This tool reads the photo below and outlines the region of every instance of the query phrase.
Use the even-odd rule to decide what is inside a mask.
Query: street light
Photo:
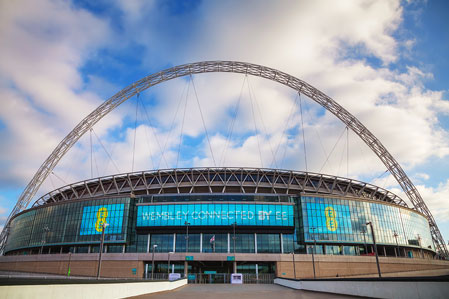
[[[290,253],[292,253],[293,261],[294,278],[296,279],[296,272],[295,259],[294,250]]]
[[[44,245],[46,242],[47,235],[50,230],[48,226],[46,226],[43,228],[43,232],[41,244],[41,250],[40,254],[43,254],[43,249]]]
[[[363,235],[364,241],[365,255],[368,253],[366,241],[366,232],[364,228],[362,228],[361,232]]]
[[[236,222],[235,222],[232,224],[233,228],[233,251],[234,255],[233,268],[233,272],[235,273],[237,272],[236,257],[235,258],[236,252]]]
[[[157,247],[157,245],[155,244],[153,245],[152,256],[152,265],[151,280],[155,279],[154,278],[154,256],[155,250]]]
[[[70,266],[71,262],[71,254],[73,253],[69,252],[69,256],[68,265],[67,270],[68,268],[67,272],[67,276],[70,276],[71,272]]]
[[[421,243],[422,237],[421,239],[420,234],[416,235],[418,236],[418,242],[420,247],[421,257],[421,258],[425,258],[424,257],[422,249]]]
[[[185,236],[186,242],[186,253],[188,252],[189,238],[189,227],[190,223],[186,221],[184,224],[186,225],[186,238]]]
[[[400,257],[400,253],[397,237],[399,236],[395,230],[393,236],[394,236],[396,241],[397,249],[396,257],[398,257],[398,254]]]
[[[233,245],[234,259],[235,261],[236,245],[236,225],[237,223],[235,222],[232,224],[233,228]]]
[[[376,264],[377,264],[379,278],[381,278],[381,273],[379,261],[377,247],[375,236],[375,235],[373,227],[371,220],[370,222],[366,222],[367,227],[368,225],[370,226],[372,235],[374,248],[376,260]]]
[[[168,252],[168,268],[167,273],[170,274],[170,255],[174,253],[175,252]]]
[[[101,278],[100,277],[101,265],[102,259],[102,255],[104,243],[104,239],[105,231],[106,228],[109,224],[105,222],[103,222],[102,227],[102,232],[100,246],[99,257],[97,273],[97,279]]]
[[[316,279],[316,274],[315,265],[314,256],[316,245],[315,229],[317,228],[314,227],[309,228],[313,231],[313,233],[314,245],[312,251],[312,257],[313,271],[314,279]]]

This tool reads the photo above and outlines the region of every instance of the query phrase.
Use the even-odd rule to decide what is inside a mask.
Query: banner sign
[[[184,226],[186,221],[194,226],[202,225],[215,226],[228,226],[234,223],[237,225],[260,226],[293,226],[294,211],[293,205],[277,204],[242,204],[238,203],[226,204],[220,204],[163,204],[138,206],[137,215],[137,227],[164,226]]]
[[[80,235],[93,235],[102,233],[103,226],[104,222],[108,224],[105,230],[105,234],[122,234],[122,229],[124,210],[124,204],[105,204],[107,205],[87,206],[83,207],[83,213],[80,230]]]
[[[343,204],[329,204],[311,203],[307,203],[306,206],[309,225],[309,233],[333,233],[338,234],[345,233],[349,234],[352,233],[352,229],[349,205]]]

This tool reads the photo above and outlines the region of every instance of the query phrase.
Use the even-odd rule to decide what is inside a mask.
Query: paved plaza
[[[265,299],[263,298],[276,299],[299,298],[304,299],[327,298],[366,298],[364,297],[360,297],[340,295],[291,289],[289,288],[273,284],[236,285],[224,284],[190,284],[172,291],[156,293],[132,297],[130,298],[156,298],[167,299],[172,298],[195,299],[213,298],[216,299],[243,299],[250,298]]]

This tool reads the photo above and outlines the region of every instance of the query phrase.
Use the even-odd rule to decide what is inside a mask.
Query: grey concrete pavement
[[[245,299],[249,298],[266,299],[280,299],[299,298],[303,299],[328,298],[366,298],[364,297],[358,297],[332,294],[299,290],[296,290],[273,284],[251,284],[241,285],[219,284],[190,284],[175,290],[132,297],[141,299],[146,298],[156,298],[167,299],[171,298],[194,299],[203,299],[207,298],[220,299]]]

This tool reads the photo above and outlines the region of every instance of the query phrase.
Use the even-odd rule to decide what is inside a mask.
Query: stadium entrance
[[[233,262],[221,261],[210,261],[206,262],[198,261],[189,262],[189,268],[188,279],[189,283],[230,283],[230,274],[233,273]]]
[[[189,263],[188,283],[203,283],[207,284],[212,283],[231,283],[231,275],[233,272],[234,262],[208,262],[197,261]],[[259,264],[255,263],[237,262],[237,273],[243,274],[243,284],[255,284],[260,283],[262,284],[273,283],[275,275],[274,270],[274,263],[265,263]],[[260,271],[258,270],[260,265]]]
[[[226,283],[231,283],[231,274],[233,273],[234,261],[189,261],[187,262],[188,276],[187,274],[188,283],[199,284]],[[243,274],[243,283],[247,284],[268,283],[273,283],[275,275],[275,263],[267,262],[260,263],[238,262],[237,265],[237,273]],[[170,263],[170,269],[167,262],[154,262],[154,272],[151,271],[152,263],[148,261],[145,265],[145,277],[149,279],[153,278],[154,280],[168,279],[168,268],[171,273],[178,273],[183,277],[185,263],[177,261],[177,262]]]

